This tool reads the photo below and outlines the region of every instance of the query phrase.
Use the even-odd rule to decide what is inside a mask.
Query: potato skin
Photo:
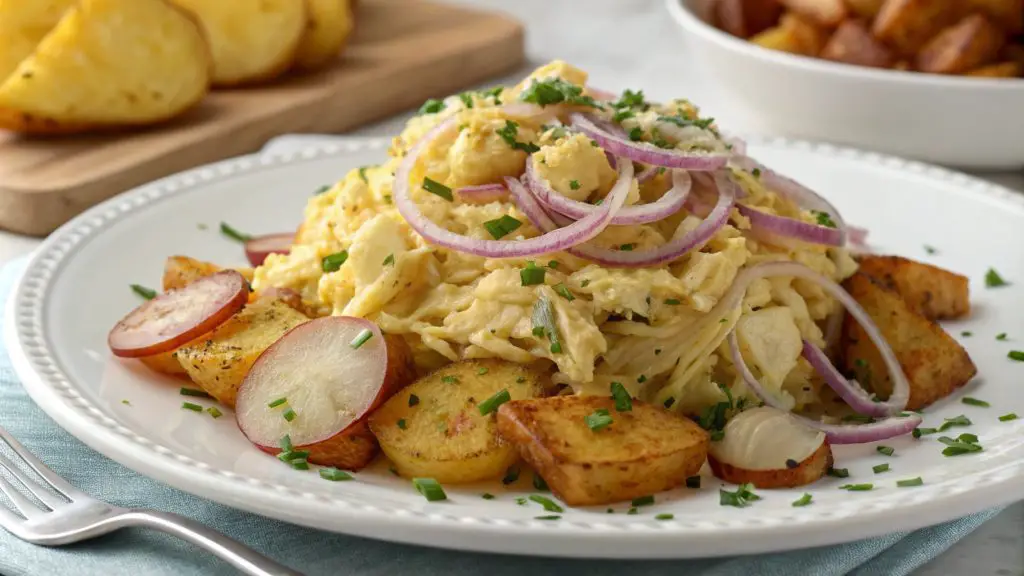
[[[1024,66],[1020,63],[1012,61],[1006,61],[977,68],[968,72],[967,75],[974,77],[1001,78],[1014,78],[1024,75]]]
[[[948,25],[953,23],[958,15],[958,0],[885,0],[873,24],[872,33],[880,40],[903,56],[912,56],[937,33]]]
[[[914,410],[921,409],[946,396],[965,384],[977,373],[975,366],[964,348],[937,324],[914,311],[897,293],[886,288],[881,282],[859,271],[844,282],[844,287],[868,313],[892,348],[909,382],[910,396],[907,409]],[[848,314],[844,321],[842,343],[844,369],[866,387],[873,390],[884,398],[891,393],[892,383],[879,353],[864,331]]]
[[[938,267],[897,256],[865,255],[859,258],[859,271],[869,275],[879,281],[887,288],[894,291],[912,308],[929,319],[948,319],[962,317],[970,313],[969,286],[968,277]]]
[[[730,483],[737,484],[751,483],[758,488],[789,488],[811,484],[824,476],[833,463],[833,456],[829,445],[826,440],[819,449],[793,468],[773,470],[749,470],[715,459],[709,452],[708,463],[715,477]]]
[[[505,403],[498,409],[498,430],[501,435],[516,446],[522,456],[544,479],[554,494],[571,506],[604,504],[645,496],[678,486],[688,477],[697,474],[706,459],[709,439],[707,432],[691,421],[655,406],[634,400],[630,412],[617,412],[612,398],[591,396],[559,396],[551,398],[522,400]],[[614,422],[603,430],[591,431],[585,422],[585,417],[599,409],[609,410]]]
[[[872,36],[864,24],[854,20],[850,20],[841,24],[830,38],[820,54],[823,59],[857,65],[879,68],[888,68],[892,67],[894,60],[892,53]]]
[[[771,27],[778,19],[782,10],[781,5],[775,0],[717,0],[714,9],[714,16],[719,26],[724,30],[735,36],[746,39]]]
[[[938,34],[924,46],[918,54],[915,62],[918,69],[924,72],[940,74],[963,74],[971,70],[994,61],[1005,43],[1003,32],[981,15],[972,14]]]

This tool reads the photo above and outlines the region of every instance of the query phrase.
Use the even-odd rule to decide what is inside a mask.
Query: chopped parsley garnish
[[[580,184],[578,180],[571,180],[569,184],[571,190],[577,190],[580,188]]]
[[[181,387],[179,393],[183,396],[188,396],[204,398],[210,398],[211,396],[206,392],[204,390],[186,387]]]
[[[839,488],[850,491],[871,491],[873,488],[873,484],[869,483],[863,483],[861,484],[848,484],[840,486]]]
[[[641,374],[637,379],[637,383],[641,383],[641,384],[647,381],[647,379],[646,375]]]
[[[985,275],[985,281],[986,287],[992,288],[1005,286],[1009,285],[994,268],[989,268]]]
[[[549,491],[549,487],[543,477],[538,474],[539,473],[534,472],[532,482],[535,489],[541,491]]]
[[[539,267],[532,261],[528,261],[526,267],[520,270],[521,286],[539,285],[544,283],[546,269]]]
[[[397,427],[402,430],[406,430],[407,428],[407,423],[405,419],[399,419],[397,422]]]
[[[477,371],[477,375],[484,375],[488,373],[489,369],[485,367],[479,367]]]
[[[442,100],[436,99],[428,99],[419,109],[418,114],[435,114],[445,109],[446,105]]]
[[[619,247],[621,251],[632,251],[636,245],[631,243],[626,243],[628,244],[623,244]]]
[[[682,300],[671,298],[670,299],[666,299],[662,302],[667,305],[680,305]]]
[[[942,452],[943,455],[948,457],[983,451],[983,447],[978,443],[978,439],[976,435],[964,433],[954,439],[945,436],[938,438],[939,441],[947,446]]]
[[[655,520],[662,521],[674,520],[674,515],[670,513],[661,513],[654,516]]]
[[[395,258],[393,253],[387,256],[383,261],[382,266],[394,265],[395,263]]]
[[[222,234],[230,238],[239,242],[246,242],[252,239],[252,236],[241,232],[224,222],[220,222],[220,230]]]
[[[560,78],[555,77],[543,80],[536,80],[518,95],[520,100],[544,106],[563,103],[582,106],[601,107],[592,97],[583,95],[583,89]]]
[[[502,482],[505,486],[513,483],[517,481],[520,475],[520,468],[514,465],[508,468],[503,478],[502,477]]]
[[[189,402],[182,402],[182,408],[185,409],[197,412],[203,412],[203,407],[197,404]]]
[[[496,240],[500,239],[521,227],[523,223],[515,218],[508,215],[504,215],[497,219],[486,221],[483,224],[486,229],[492,237]]]
[[[1010,359],[1015,361],[1024,362],[1024,351],[1015,350],[1011,350],[1007,355]]]
[[[334,272],[340,269],[340,267],[348,260],[348,252],[344,250],[325,256],[322,261],[322,268],[324,272]]]
[[[751,502],[762,499],[753,492],[754,485],[750,483],[741,484],[735,492],[729,492],[720,488],[720,505],[724,506],[745,507]]]
[[[612,424],[613,420],[608,410],[604,409],[599,409],[583,418],[586,424],[590,430],[596,432]]]
[[[872,469],[876,474],[888,471],[890,470],[890,466],[887,462],[886,463],[873,466]]]
[[[880,446],[875,447],[877,452],[887,456],[892,456],[895,452],[894,448],[887,446]]]
[[[702,129],[709,129],[714,122],[714,118],[696,119],[692,119],[684,117],[681,115],[673,115],[669,116],[659,116],[657,121],[670,123],[683,128],[693,126]]]
[[[629,109],[624,109],[615,113],[612,118],[615,123],[620,123],[627,119],[635,117],[635,112]]]
[[[472,93],[466,92],[459,94],[459,97],[466,109],[473,109],[474,105],[472,97]]]
[[[552,512],[556,512],[560,513],[565,511],[562,507],[549,498],[541,495],[531,495],[527,498],[531,501],[541,504],[545,511]]]
[[[675,402],[675,398],[673,397],[669,397],[663,402],[663,406],[667,409],[672,407],[672,406]]]
[[[429,502],[446,500],[447,497],[441,485],[434,478],[413,478],[412,482],[417,491],[425,497]]]
[[[937,253],[937,249],[929,245],[924,245],[924,249],[928,255],[933,255]]]
[[[289,408],[285,410],[282,414],[282,416],[286,421],[291,422],[296,418],[297,414],[293,409],[289,407]]]
[[[641,141],[643,138],[643,131],[641,127],[637,126],[629,131],[628,137],[632,141]]]
[[[479,96],[483,98],[489,97],[493,97],[496,105],[502,104],[500,96],[504,90],[504,86],[496,86],[492,88],[487,90],[482,90],[478,92]]]
[[[538,337],[542,337],[546,336],[550,342],[550,349],[551,353],[562,353],[562,346],[555,320],[555,311],[549,300],[542,295],[534,304],[532,315],[532,320],[533,334]]]
[[[655,502],[655,497],[652,495],[649,495],[636,498],[631,501],[631,505],[635,507],[640,507],[649,505],[653,505]]]
[[[849,473],[848,469],[844,468],[836,468],[830,467],[827,471],[827,475],[838,478],[845,478],[849,477]]]
[[[418,405],[420,402],[420,400],[418,396],[414,394],[410,394],[408,401],[408,406],[411,407]]]
[[[319,473],[320,477],[326,480],[333,481],[346,481],[354,479],[348,472],[332,467],[327,468],[320,468]]]
[[[973,406],[984,407],[990,407],[989,403],[985,401],[971,397],[964,397],[961,403]]]
[[[685,484],[687,488],[695,489],[699,489],[701,486],[701,476],[697,475],[695,476],[691,476],[686,478]]]
[[[314,195],[319,195],[324,193],[330,190],[332,186],[330,185],[322,185],[314,191]]]
[[[808,493],[804,493],[800,498],[792,503],[792,507],[803,507],[811,504],[812,500],[812,495]]]
[[[523,142],[517,141],[518,130],[519,124],[510,120],[505,120],[505,126],[495,131],[513,150],[521,150],[529,154],[539,151],[540,147],[530,142]]]
[[[208,407],[206,411],[210,414],[212,418],[216,419],[222,416],[223,414],[216,406]]]
[[[554,286],[554,290],[561,296],[569,301],[572,301],[576,299],[575,297],[564,283],[559,283]]]
[[[920,477],[915,477],[915,478],[900,480],[896,482],[896,487],[914,487],[923,485],[923,479]]]
[[[350,347],[354,349],[358,349],[362,346],[369,340],[373,337],[373,332],[369,329],[363,329],[350,343]]]
[[[446,375],[441,378],[441,382],[448,384],[458,384],[459,380],[457,376],[451,375]]]
[[[368,183],[368,180],[366,174],[366,170],[372,166],[362,166],[358,168],[358,173],[360,178],[364,183]]]
[[[1017,420],[1020,417],[1015,413],[1009,413],[998,417],[998,420],[1002,422]]]
[[[450,202],[454,200],[452,192],[452,189],[428,177],[424,177],[422,187],[428,192],[438,196]]]
[[[511,400],[509,391],[506,389],[502,389],[478,405],[478,409],[481,415],[487,415],[497,410],[500,405]]]
[[[481,498],[487,500],[492,500],[496,498],[493,494],[489,493],[483,493],[482,495],[481,493]]]
[[[157,292],[149,288],[136,284],[131,284],[130,286],[131,290],[141,297],[147,300],[151,300],[157,296]]]
[[[830,214],[825,212],[812,210],[811,212],[815,217],[818,225],[830,228],[836,228],[837,226]]]
[[[996,340],[999,341],[1005,341],[1009,338],[1008,337],[1007,333],[1001,333],[996,336]]]
[[[590,281],[589,279],[585,279],[583,280],[582,280],[580,285],[582,289],[583,288],[587,287],[590,283]]]
[[[632,108],[639,108],[643,110],[648,109],[650,105],[644,100],[644,94],[642,90],[634,91],[627,89],[625,89],[618,101],[612,103],[612,107],[617,109]]]

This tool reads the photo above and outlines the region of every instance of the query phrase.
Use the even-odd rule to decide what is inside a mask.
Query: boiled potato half
[[[55,27],[0,86],[0,127],[22,132],[47,134],[79,132],[92,128],[152,124],[175,116],[199,102],[208,91],[211,69],[207,44],[198,25],[184,12],[161,0],[82,0],[66,12]]]
[[[532,398],[541,394],[544,388],[542,376],[526,366],[501,360],[473,360],[453,363],[426,376],[400,391],[369,417],[369,424],[383,451],[393,463],[398,473],[405,477],[431,477],[443,483],[463,483],[499,477],[518,459],[515,448],[498,434],[494,411],[482,415],[480,404],[506,390],[512,400]]]
[[[6,79],[17,67],[23,59],[32,54],[38,44],[58,23],[66,10],[74,4],[77,0],[0,0],[0,81]]]
[[[294,65],[301,70],[311,70],[326,66],[340,55],[353,29],[353,16],[348,0],[306,0],[309,6],[309,22],[300,42]]]
[[[308,9],[305,1],[295,0],[171,0],[177,5],[193,13],[202,24],[209,39],[213,57],[213,83],[217,86],[233,86],[268,81],[282,74],[291,66],[308,23]]]

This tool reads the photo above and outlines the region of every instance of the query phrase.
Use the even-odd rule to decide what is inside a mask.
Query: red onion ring
[[[288,254],[295,241],[295,233],[279,233],[254,237],[245,242],[244,247],[246,256],[249,262],[254,266],[261,266],[267,256],[273,253]]]
[[[639,184],[642,184],[650,180],[656,176],[660,171],[664,170],[662,167],[650,166],[639,173],[636,178]]]
[[[621,208],[611,222],[612,225],[630,225],[648,223],[662,220],[681,209],[687,198],[692,183],[688,173],[677,169],[673,174],[673,187],[656,201],[652,203]],[[530,190],[539,201],[548,208],[576,220],[580,219],[600,210],[600,206],[588,204],[571,199],[554,190],[536,171],[532,158],[526,162],[525,182]]]
[[[828,386],[859,414],[876,417],[884,417],[899,411],[901,409],[893,410],[889,401],[883,402],[873,400],[870,394],[855,380],[848,380],[837,370],[823,351],[809,342],[805,339],[803,343],[802,355],[825,381]]]
[[[498,183],[470,186],[468,186],[456,189],[456,193],[463,201],[473,204],[486,204],[492,202],[503,200],[507,195],[507,190],[504,184]]]
[[[502,241],[471,238],[448,230],[429,220],[419,209],[411,197],[409,180],[411,173],[424,149],[437,138],[455,128],[457,119],[453,116],[433,128],[409,149],[396,171],[392,194],[398,211],[408,224],[429,243],[458,251],[491,258],[509,258],[536,255],[561,251],[594,238],[606,227],[623,204],[628,193],[633,176],[632,163],[620,162],[619,178],[609,194],[608,201],[602,205],[602,209],[566,227],[548,231],[540,236],[523,240]]]
[[[731,153],[738,156],[745,156],[747,147],[746,141],[738,137],[732,136],[733,137],[723,136],[722,140],[727,144],[733,146],[730,150]]]
[[[729,159],[728,155],[689,152],[679,150],[659,148],[645,142],[634,142],[600,126],[601,120],[596,121],[580,113],[574,113],[569,116],[572,126],[591,137],[607,152],[617,157],[624,157],[643,164],[691,170],[708,171],[723,167]]]
[[[843,232],[839,229],[810,223],[795,219],[767,213],[757,209],[738,204],[737,208],[742,215],[750,219],[751,226],[761,231],[811,243],[835,246],[841,246],[845,244]]]

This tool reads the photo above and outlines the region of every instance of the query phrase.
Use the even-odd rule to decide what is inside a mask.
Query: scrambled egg
[[[693,414],[722,399],[721,384],[728,385],[736,396],[747,395],[724,341],[734,327],[748,363],[766,385],[801,406],[815,402],[820,382],[801,355],[802,338],[823,345],[822,322],[838,306],[815,284],[789,278],[758,279],[748,290],[741,307],[718,321],[699,323],[726,292],[742,267],[771,260],[795,260],[838,282],[853,273],[856,265],[845,250],[799,243],[779,247],[758,239],[747,220],[734,209],[727,224],[702,247],[666,265],[636,269],[603,267],[563,252],[530,259],[490,259],[432,246],[410,228],[396,210],[391,197],[395,169],[409,149],[433,127],[456,115],[458,132],[426,148],[410,182],[428,177],[451,188],[498,182],[505,176],[519,177],[529,160],[555,191],[575,200],[596,203],[609,193],[617,177],[606,155],[587,137],[555,123],[547,125],[506,117],[502,104],[513,102],[540,81],[556,80],[580,88],[586,97],[586,73],[558,60],[539,69],[514,88],[452,96],[412,119],[391,146],[389,159],[381,165],[352,171],[331,189],[310,199],[296,243],[289,254],[271,254],[255,273],[254,288],[285,287],[299,291],[306,304],[324,314],[361,316],[377,322],[385,332],[403,335],[412,346],[423,371],[463,358],[498,357],[521,363],[543,362],[555,368],[554,381],[584,393],[607,394],[611,381],[621,382],[638,396]],[[710,120],[704,121],[690,102],[679,99],[660,105],[643,102],[642,93],[625,93],[640,102],[620,123],[622,128],[660,146],[713,148],[721,143]],[[507,215],[522,223],[505,240],[529,238],[540,234],[509,199],[480,205],[444,199],[413,184],[411,196],[428,219],[450,230],[474,238],[491,239],[484,223]],[[657,247],[692,230],[702,219],[685,209],[667,219],[646,225],[608,227],[591,243],[606,248],[641,250]],[[814,216],[762,185],[754,174],[734,170],[749,207],[814,223]],[[532,316],[539,300],[551,304],[562,348],[553,352],[548,336],[534,332]],[[670,187],[669,176],[663,173],[640,185],[633,180],[626,204],[654,201]],[[521,271],[529,265],[544,269],[543,284],[523,286]],[[662,120],[672,116],[697,119],[680,126]],[[336,263],[343,252],[348,256],[340,266],[326,266],[325,257]],[[701,199],[697,185],[691,195]]]

